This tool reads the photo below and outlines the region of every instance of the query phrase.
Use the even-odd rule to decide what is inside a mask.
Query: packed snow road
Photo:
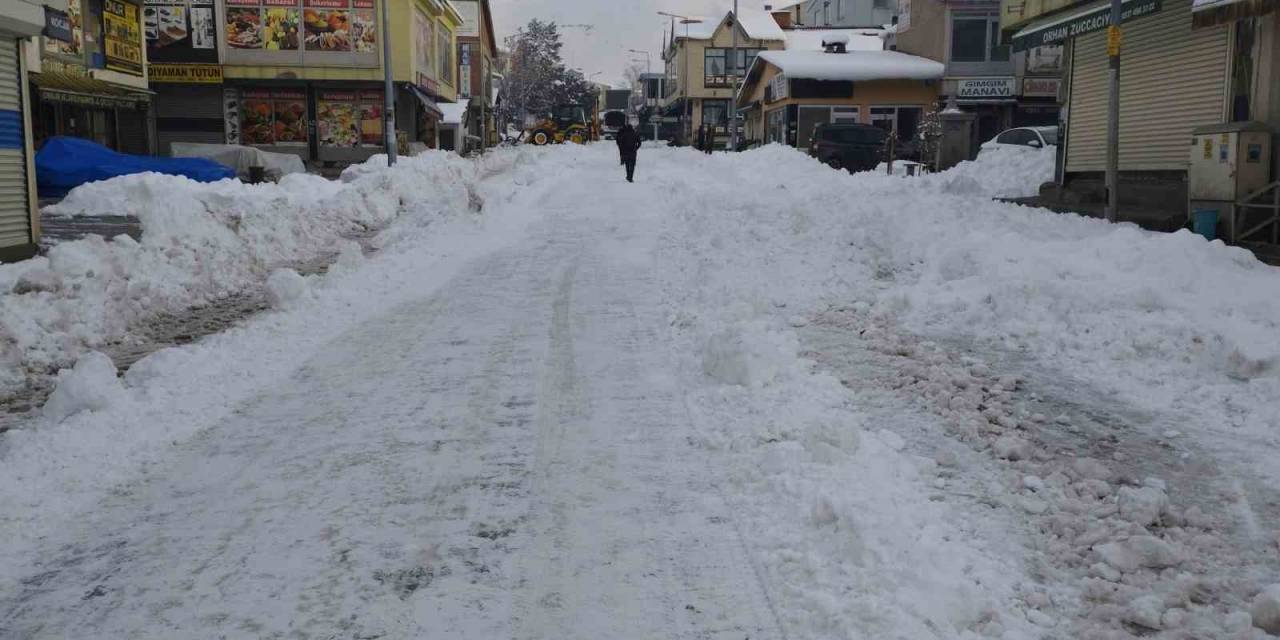
[[[15,377],[82,352],[38,419],[0,438],[0,638],[264,638],[1115,639],[1141,637],[1261,640],[1280,633],[1280,480],[1272,463],[1280,447],[1280,275],[1237,251],[1185,234],[1165,236],[991,202],[990,197],[1033,191],[1053,163],[1050,155],[1010,151],[927,178],[841,174],[781,147],[711,158],[686,150],[642,149],[636,184],[627,184],[609,146],[501,150],[475,162],[435,153],[387,171],[371,164],[351,169],[342,183],[196,187],[153,177],[107,184],[69,203],[93,215],[93,201],[136,203],[143,239],[70,245],[31,273],[0,272],[42,289],[6,299]],[[144,358],[118,380],[110,360],[89,350],[157,299],[178,304],[264,282],[276,308],[236,329]],[[272,265],[319,250],[341,254],[327,275],[302,277]],[[373,229],[371,259],[340,239],[354,228]],[[159,196],[171,188],[191,205],[189,225]]]

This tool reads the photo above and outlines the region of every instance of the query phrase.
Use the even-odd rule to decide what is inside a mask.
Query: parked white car
[[[1058,126],[1039,126],[1037,127],[1021,127],[1009,129],[1001,133],[983,145],[984,148],[993,145],[1011,145],[1038,148],[1057,145],[1059,137]]]

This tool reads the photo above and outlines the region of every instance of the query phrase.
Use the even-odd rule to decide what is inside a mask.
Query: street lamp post
[[[690,57],[689,46],[689,24],[701,24],[703,20],[686,16],[664,12],[658,12],[658,14],[680,20],[685,27],[685,42],[684,46],[685,68],[685,75],[684,80],[681,84],[681,89],[683,105],[682,112],[682,132],[686,124],[690,124],[687,116],[691,116],[691,108],[688,88],[691,76],[689,69],[689,61]],[[685,134],[691,136],[691,130]]]
[[[738,145],[738,105],[739,77],[742,70],[739,66],[738,30],[740,25],[738,9],[738,0],[734,0],[733,16],[732,53],[733,85],[733,95],[731,101],[729,113],[730,137],[730,150],[736,150]]]
[[[389,33],[388,5],[391,0],[382,0],[381,7],[382,32],[381,36],[383,44],[384,92],[384,141],[387,158],[388,166],[392,166],[396,163],[397,146],[396,141],[394,112],[395,108],[395,100],[392,64],[392,51]]]

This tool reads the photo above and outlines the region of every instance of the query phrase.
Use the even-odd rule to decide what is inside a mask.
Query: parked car
[[[833,168],[847,170],[851,172],[873,170],[884,158],[886,141],[888,133],[883,129],[872,125],[849,123],[829,123],[816,126],[808,154]]]
[[[999,134],[986,144],[1027,146],[1037,148],[1043,148],[1049,146],[1057,146],[1059,138],[1058,126],[1039,126],[1037,127],[1021,127],[1009,129]]]

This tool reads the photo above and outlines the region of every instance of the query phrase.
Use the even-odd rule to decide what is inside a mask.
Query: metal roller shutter
[[[1228,30],[1225,26],[1192,30],[1191,0],[1166,0],[1162,11],[1125,24],[1121,63],[1120,170],[1128,171],[1186,170],[1191,130],[1196,126],[1223,122],[1229,49]],[[1108,63],[1105,31],[1099,31],[1076,38],[1073,45],[1066,170],[1070,172],[1104,171],[1106,156],[1107,97]]]
[[[24,128],[22,112],[22,93],[18,52],[18,42],[10,37],[0,36],[0,249],[27,245],[32,243]]]

